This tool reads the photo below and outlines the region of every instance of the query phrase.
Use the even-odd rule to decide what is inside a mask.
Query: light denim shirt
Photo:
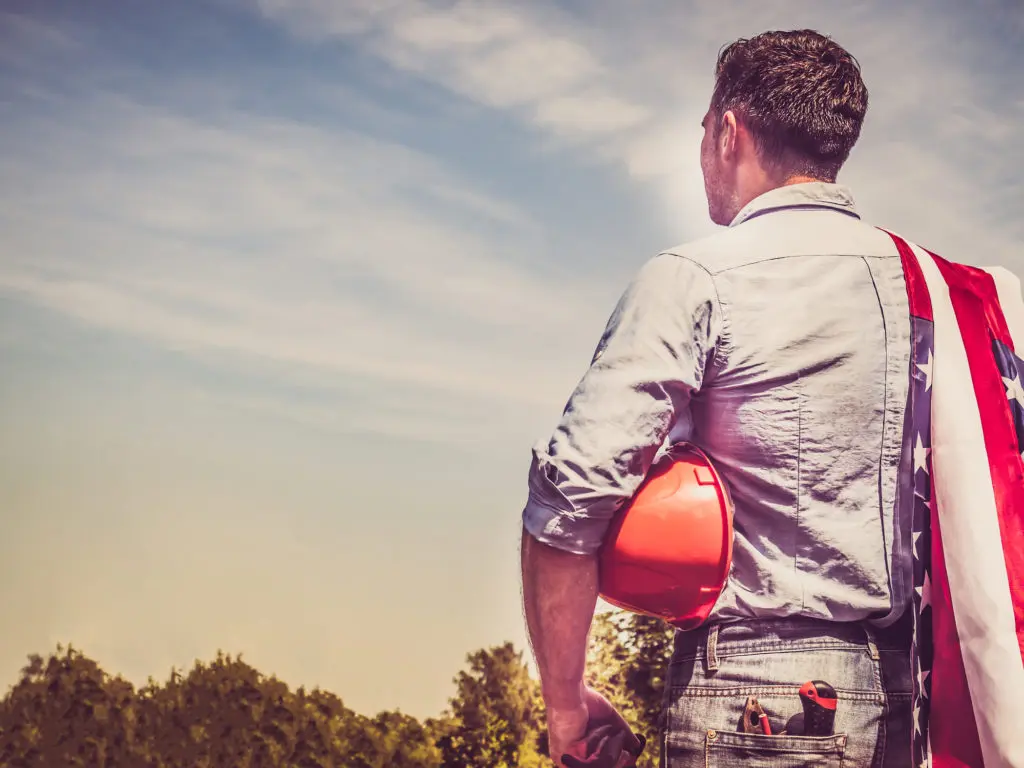
[[[591,364],[570,399],[554,435],[534,447],[524,527],[540,541],[579,555],[596,553],[617,510],[633,495],[659,452],[674,442],[690,441],[704,450],[720,473],[734,501],[734,556],[728,582],[711,615],[714,620],[802,615],[840,621],[871,620],[884,625],[900,616],[910,598],[909,504],[897,502],[910,477],[909,450],[902,444],[911,352],[909,306],[900,258],[889,235],[861,221],[847,187],[809,182],[775,189],[751,202],[728,227],[708,238],[663,252],[642,266],[615,308]]]

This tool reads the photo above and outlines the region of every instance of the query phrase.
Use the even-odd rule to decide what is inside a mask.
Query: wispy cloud
[[[690,234],[709,230],[695,158],[700,122],[710,92],[712,67],[719,45],[766,29],[812,27],[834,35],[860,58],[872,93],[872,107],[863,142],[849,168],[863,200],[891,226],[901,226],[955,248],[957,259],[972,261],[976,237],[1011,263],[1021,228],[1002,214],[1006,192],[1019,193],[1014,170],[1024,164],[1024,153],[1013,139],[1024,86],[1009,73],[1024,63],[1009,47],[993,52],[989,34],[1000,25],[1020,25],[1020,13],[1004,4],[988,3],[990,13],[982,19],[959,13],[939,14],[927,3],[808,7],[799,3],[707,5],[652,2],[626,8],[612,3],[595,3],[580,16],[547,4],[367,2],[342,6],[310,0],[259,0],[258,11],[293,32],[318,41],[354,43],[394,67],[440,85],[485,107],[500,109],[571,145],[582,145],[597,156],[623,165],[634,178],[657,185],[671,220]],[[931,210],[960,211],[955,221],[938,221]],[[976,66],[984,58],[995,65],[991,70]]]
[[[481,195],[450,169],[421,153],[337,128],[331,130],[230,111],[198,120],[113,96],[68,104],[63,121],[31,120],[14,139],[22,150],[1,160],[4,236],[0,287],[84,321],[184,351],[211,351],[271,361],[325,378],[355,377],[420,392],[417,400],[445,397],[537,406],[564,388],[565,365],[549,359],[555,371],[525,370],[519,362],[546,330],[582,317],[595,320],[607,307],[590,307],[585,280],[570,293],[515,264],[515,248],[537,239],[528,218],[508,202]]]
[[[236,95],[246,87],[237,74],[198,83],[136,70],[120,61],[119,89],[102,80],[78,95],[21,80],[29,108],[7,122],[0,162],[0,222],[6,230],[0,253],[0,288],[90,323],[191,354],[276,366],[278,375],[326,388],[346,378],[363,382],[362,400],[348,400],[352,385],[333,386],[355,424],[401,423],[425,433],[458,432],[459,409],[430,420],[388,416],[387,398],[398,398],[429,415],[430,403],[487,402],[493,406],[553,411],[572,384],[618,289],[574,257],[552,252],[551,236],[521,203],[485,190],[455,152],[444,157],[416,148],[410,115],[340,87],[347,113],[405,133],[406,140],[377,138],[333,114],[326,120],[243,106]],[[735,10],[652,2],[644,15],[605,2],[588,6],[584,15],[546,4],[359,2],[341,4],[307,0],[235,0],[307,45],[355,49],[403,74],[440,87],[462,102],[526,126],[548,143],[548,162],[610,164],[658,204],[683,238],[710,231],[695,154],[715,53],[724,41],[767,28],[809,26],[832,32],[861,59],[872,93],[872,112],[847,174],[866,213],[961,260],[1020,266],[1019,170],[1024,154],[1013,137],[1021,116],[1022,85],[1000,73],[975,72],[966,64],[982,45],[967,35],[955,53],[947,44],[948,28],[920,4],[885,10],[887,25],[878,27],[879,7],[804,9],[753,4],[738,18]],[[25,35],[17,49],[20,62],[44,61],[50,50],[84,46],[65,29],[19,16]],[[315,407],[255,398],[249,402],[314,419]],[[323,90],[330,78],[313,78],[305,87]],[[650,254],[628,254],[635,264]]]
[[[476,102],[492,108],[514,110],[559,134],[571,137],[619,131],[650,118],[649,109],[608,87],[616,75],[585,44],[563,32],[572,26],[572,18],[553,7],[464,2],[443,6],[402,2],[358,2],[341,5],[301,0],[259,0],[258,7],[263,13],[301,35],[318,41],[357,36],[369,50],[394,66],[443,85]]]

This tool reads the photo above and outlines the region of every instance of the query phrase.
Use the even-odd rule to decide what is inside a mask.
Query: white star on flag
[[[1020,406],[1024,407],[1024,388],[1021,384],[1019,374],[1012,379],[1005,377],[1001,377],[1007,389],[1007,399],[1011,401],[1016,401]]]
[[[917,677],[921,698],[927,698],[927,691],[924,684],[926,679],[930,673],[930,672],[919,665]]]
[[[926,391],[930,389],[932,385],[933,361],[931,348],[928,351],[928,361],[923,364],[917,363],[916,367],[924,373],[926,378],[925,389]]]
[[[915,474],[922,469],[928,473],[927,463],[927,459],[930,449],[925,447],[920,434],[917,434],[916,442],[913,453],[914,469]]]
[[[930,597],[931,587],[930,576],[926,570],[923,585],[920,587],[915,588],[921,598],[921,611],[927,606],[930,605]]]

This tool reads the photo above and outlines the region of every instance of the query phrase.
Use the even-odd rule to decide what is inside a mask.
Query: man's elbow
[[[601,547],[610,522],[605,515],[595,514],[597,510],[588,510],[585,514],[578,511],[570,512],[541,503],[531,498],[522,515],[524,543],[529,538],[545,551],[549,549],[563,555],[571,555],[581,557],[596,557]]]
[[[525,525],[522,532],[522,564],[524,570],[574,569],[595,567],[599,556],[597,551],[579,551],[570,545],[565,545],[559,540],[547,541],[533,534]]]

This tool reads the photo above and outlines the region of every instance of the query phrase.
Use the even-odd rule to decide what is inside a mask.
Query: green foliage
[[[440,741],[446,768],[473,768],[478,765],[493,768],[530,768],[542,765],[538,747],[543,724],[539,684],[530,677],[520,652],[516,652],[510,642],[498,647],[468,655],[469,670],[461,672],[456,679],[457,693],[452,702],[452,728]]]
[[[59,646],[47,660],[34,654],[0,704],[0,765],[15,768],[41,768],[58,765],[97,768],[403,768],[540,768],[552,765],[545,756],[546,727],[539,685],[529,674],[521,652],[508,643],[467,655],[467,667],[454,678],[456,692],[443,716],[422,721],[399,712],[383,712],[369,718],[349,710],[336,695],[318,689],[293,691],[280,680],[262,675],[239,658],[220,653],[210,663],[197,662],[186,675],[174,669],[165,683],[150,681],[138,690],[120,677],[111,677],[75,648]],[[657,765],[657,725],[669,633],[653,620],[621,614],[597,616],[591,643],[590,682],[620,706],[633,725],[650,737],[647,765]]]
[[[670,657],[674,631],[659,619],[621,612],[596,615],[591,635],[588,659],[588,684],[609,699],[619,710],[634,730],[647,738],[647,746],[639,768],[653,768],[659,764],[662,703],[667,665]]]
[[[63,765],[70,766],[106,766],[127,764],[137,727],[133,710],[134,691],[131,685],[118,678],[110,678],[93,662],[71,647],[57,646],[57,653],[45,661],[38,655],[31,656],[18,682],[0,704],[0,765],[11,766]]]
[[[371,719],[352,712],[333,694],[319,690],[294,690],[272,677],[265,677],[239,659],[221,654],[210,664],[197,663],[186,677],[173,670],[168,681],[160,686],[152,681],[137,691],[120,678],[111,678],[78,651],[60,648],[47,662],[34,655],[22,672],[21,679],[0,703],[0,766],[69,766],[179,768],[263,768],[441,768],[441,754],[429,729],[415,719],[397,712],[384,712]]]

